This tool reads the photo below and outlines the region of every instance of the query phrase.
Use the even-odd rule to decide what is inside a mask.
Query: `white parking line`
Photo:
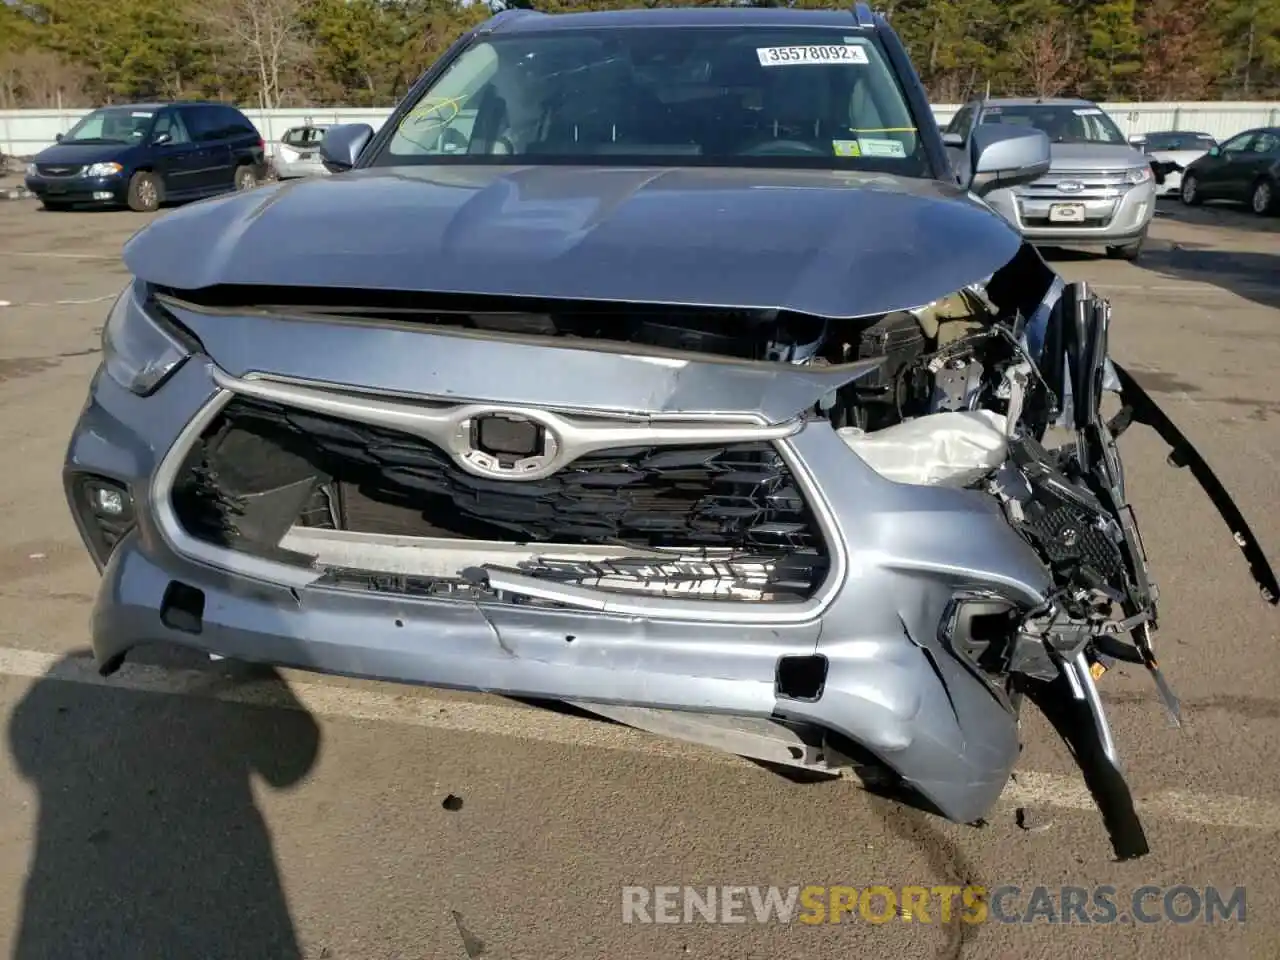
[[[100,676],[92,659],[69,659],[50,653],[0,647],[0,674],[35,679],[50,677],[63,681],[165,695],[184,695],[255,706],[303,708],[318,716],[338,719],[365,720],[428,728],[717,763],[746,765],[747,761],[703,747],[665,739],[624,727],[534,708],[485,704],[433,698],[419,690],[404,694],[314,682],[290,680],[291,698],[273,681],[233,682],[213,671],[179,670],[129,662],[110,678]],[[1240,796],[1161,790],[1139,798],[1139,809],[1149,817],[1227,828],[1280,832],[1280,803]],[[1001,806],[1036,805],[1083,811],[1096,810],[1094,802],[1080,778],[1019,770],[1001,798]]]

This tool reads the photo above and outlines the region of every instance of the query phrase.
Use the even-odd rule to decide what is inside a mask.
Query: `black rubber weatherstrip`
[[[1280,605],[1280,584],[1261,546],[1239,508],[1212,469],[1187,438],[1150,397],[1129,372],[1113,360],[1112,364],[1121,383],[1121,399],[1129,418],[1153,428],[1170,448],[1169,463],[1176,467],[1188,467],[1217,510],[1231,532],[1233,540],[1241,550],[1265,601],[1272,605]]]

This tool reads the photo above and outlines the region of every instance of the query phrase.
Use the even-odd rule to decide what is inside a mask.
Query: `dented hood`
[[[1004,220],[957,189],[935,181],[827,171],[703,168],[657,169],[477,165],[374,169],[271,186],[194,204],[161,218],[134,236],[123,252],[128,267],[143,280],[180,290],[234,284],[356,288],[785,309],[832,317],[866,316],[923,305],[993,273],[1017,252],[1020,237]]]

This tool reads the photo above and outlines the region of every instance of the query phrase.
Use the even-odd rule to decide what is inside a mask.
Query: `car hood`
[[[121,162],[135,150],[134,146],[121,143],[92,144],[60,143],[49,147],[38,153],[34,159],[35,163],[55,165],[61,164],[72,165],[83,165],[98,162],[114,161]]]
[[[528,166],[448,166],[373,169],[270,186],[185,207],[147,226],[124,247],[126,265],[141,279],[178,290],[230,284],[379,289],[785,309],[833,317],[865,316],[922,305],[990,275],[1016,254],[1021,237],[1001,218],[957,189],[935,181],[824,171],[704,168],[653,169]]]
[[[1101,170],[1145,166],[1148,161],[1143,153],[1131,146],[1120,144],[1086,143],[1053,143],[1051,147],[1051,172],[1066,171]]]

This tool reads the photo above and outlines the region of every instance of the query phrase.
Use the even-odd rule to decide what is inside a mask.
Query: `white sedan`
[[[1216,145],[1216,140],[1207,133],[1180,131],[1163,131],[1146,134],[1141,148],[1153,159],[1166,163],[1175,163],[1183,169]],[[1182,174],[1179,169],[1165,174],[1164,182],[1157,186],[1157,196],[1177,195],[1180,191]]]

